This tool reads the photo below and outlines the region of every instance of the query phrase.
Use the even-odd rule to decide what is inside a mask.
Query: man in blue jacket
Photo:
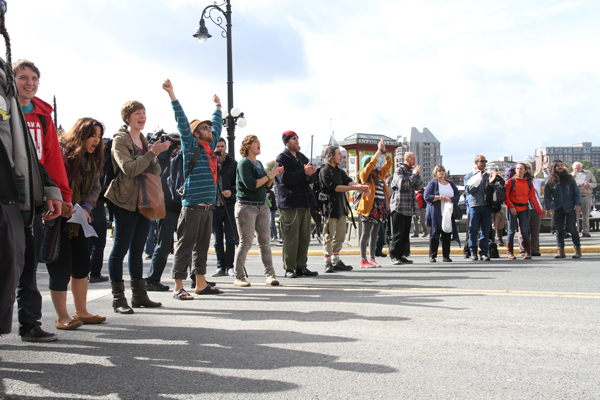
[[[275,180],[277,185],[277,202],[279,207],[281,231],[283,242],[282,255],[287,278],[294,278],[301,276],[315,276],[319,273],[311,271],[307,268],[311,221],[310,209],[317,206],[316,200],[310,185],[317,181],[316,167],[311,164],[305,155],[301,153],[298,136],[294,131],[287,131],[281,136],[286,148],[276,157],[276,163],[284,168],[282,173],[276,176]]]
[[[481,260],[486,261],[490,261],[489,250],[489,235],[491,224],[491,204],[487,204],[485,200],[485,189],[488,183],[493,183],[497,175],[497,171],[493,170],[490,175],[485,170],[488,161],[482,154],[475,157],[475,165],[473,171],[464,176],[466,194],[469,208],[469,238],[468,242],[471,253],[471,259],[476,262],[478,258],[477,250],[479,246],[480,252]],[[478,174],[481,174],[481,179],[479,179],[477,184],[469,184],[469,180]]]

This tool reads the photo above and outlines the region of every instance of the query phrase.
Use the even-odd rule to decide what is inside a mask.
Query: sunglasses
[[[477,160],[477,162],[486,163],[487,163],[487,160],[483,159],[484,160]]]
[[[200,126],[199,130],[207,130],[207,131],[211,130],[211,127],[209,125],[205,125],[201,127]]]

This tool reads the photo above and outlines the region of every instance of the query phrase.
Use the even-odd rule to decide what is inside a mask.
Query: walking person
[[[392,163],[391,157],[386,152],[385,143],[382,137],[379,143],[378,150],[373,157],[368,157],[363,160],[362,164],[362,168],[359,175],[361,182],[368,186],[368,191],[363,192],[357,211],[362,228],[362,232],[360,240],[360,254],[361,258],[360,265],[361,268],[375,268],[382,267],[375,261],[376,253],[377,237],[379,230],[380,224],[384,222],[389,212],[389,190],[385,181],[385,177],[391,167]],[[384,153],[386,161],[381,168],[377,168],[378,157]],[[367,242],[369,242],[369,252],[370,258],[367,258]]]
[[[407,258],[410,254],[410,232],[412,215],[419,213],[415,192],[423,187],[423,182],[419,173],[421,168],[416,162],[416,155],[411,152],[404,153],[404,162],[396,170],[392,179],[391,187],[392,191],[391,201],[392,241],[390,247],[390,253],[393,265],[411,264],[414,262]]]
[[[90,273],[90,240],[85,235],[81,225],[67,222],[74,212],[68,207],[63,208],[63,217],[60,221],[61,239],[60,244],[59,257],[55,262],[47,263],[50,294],[57,316],[56,329],[71,330],[76,329],[85,324],[94,324],[104,322],[107,318],[97,315],[93,315],[87,311],[88,274]],[[102,168],[104,145],[102,138],[104,131],[103,125],[97,120],[90,118],[82,118],[77,121],[71,130],[60,139],[64,162],[70,187],[72,191],[72,202],[80,205],[87,221],[92,222],[92,212],[101,190],[100,179]],[[76,313],[71,317],[67,309],[67,289],[70,283]]]
[[[123,258],[129,253],[128,262],[133,307],[161,307],[161,303],[152,301],[148,298],[143,271],[143,253],[151,222],[138,211],[139,176],[143,173],[160,176],[161,168],[155,158],[170,147],[170,142],[157,142],[151,146],[142,132],[146,122],[146,110],[143,104],[137,101],[129,101],[122,106],[121,115],[125,124],[115,133],[111,150],[113,167],[116,175],[104,196],[114,204],[114,243],[109,259],[108,266],[113,298],[113,310],[117,313],[132,314],[133,310],[128,304],[124,292],[123,269]]]
[[[581,207],[581,197],[579,189],[575,180],[564,166],[561,160],[555,160],[551,165],[549,177],[544,189],[544,200],[546,207],[548,217],[552,217],[556,231],[557,253],[553,258],[565,258],[564,243],[564,237],[565,229],[571,233],[571,237],[574,247],[574,253],[571,258],[581,258],[580,236],[577,232],[576,219]]]
[[[450,253],[451,241],[456,240],[460,245],[460,241],[456,223],[452,217],[451,219],[452,228],[450,233],[443,229],[442,203],[452,203],[453,207],[458,207],[458,202],[460,198],[460,193],[454,182],[446,180],[446,169],[441,165],[437,165],[433,171],[433,175],[434,179],[429,182],[424,192],[423,198],[426,203],[426,220],[427,224],[430,228],[429,253],[429,262],[436,262],[439,247],[440,237],[442,242],[442,262],[451,262]]]
[[[533,185],[530,175],[526,175],[526,166],[522,163],[517,163],[515,171],[515,175],[505,181],[506,195],[505,203],[507,208],[508,224],[508,231],[506,243],[507,253],[508,259],[516,259],[514,252],[514,238],[518,224],[520,231],[523,236],[523,246],[525,250],[524,259],[531,259],[531,243],[529,231],[529,204],[533,205],[538,215],[543,215],[543,212],[538,203]]]
[[[274,271],[270,243],[270,211],[266,203],[266,188],[272,186],[275,177],[283,172],[283,167],[276,164],[272,170],[267,173],[262,164],[256,157],[260,154],[260,142],[255,135],[248,135],[243,139],[240,151],[242,158],[238,163],[236,178],[237,200],[235,208],[235,215],[240,243],[235,254],[235,275],[234,286],[247,287],[251,285],[245,278],[245,268],[247,253],[251,247],[255,233],[257,238],[260,250],[260,255],[264,268],[264,274],[266,278],[266,284],[274,286],[279,284]]]

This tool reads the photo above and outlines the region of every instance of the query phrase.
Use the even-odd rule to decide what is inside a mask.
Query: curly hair
[[[122,118],[124,122],[128,125],[128,120],[132,113],[133,113],[139,110],[144,109],[145,111],[145,107],[141,102],[133,100],[127,102],[122,106],[121,111]]]
[[[330,162],[333,157],[335,157],[336,151],[337,150],[339,149],[339,146],[329,146],[326,151],[326,154],[327,162]]]
[[[101,122],[92,118],[80,118],[68,132],[61,137],[60,142],[63,152],[66,156],[70,171],[72,171],[72,178],[75,179],[78,174],[79,166],[86,152],[84,145],[86,140],[96,133],[95,127],[99,127],[101,131],[101,136],[103,136],[105,131],[104,126]],[[100,137],[100,141],[93,153],[95,159],[95,163],[98,172],[102,173],[102,165],[104,158],[104,141]]]
[[[242,157],[247,157],[249,152],[249,149],[253,142],[258,141],[258,139],[256,135],[247,135],[243,140],[240,149],[240,153]]]

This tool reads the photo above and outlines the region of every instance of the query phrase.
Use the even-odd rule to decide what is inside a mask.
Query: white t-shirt
[[[444,184],[439,183],[439,192],[440,196],[451,198],[454,196],[454,192],[452,187],[450,183]]]

